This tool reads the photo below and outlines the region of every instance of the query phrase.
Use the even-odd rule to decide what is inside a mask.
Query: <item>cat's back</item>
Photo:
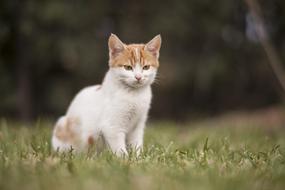
[[[70,105],[67,112],[67,115],[77,115],[78,113],[79,112],[86,111],[86,109],[90,109],[96,107],[94,104],[97,104],[101,102],[100,100],[101,94],[101,85],[92,85],[94,86],[89,86],[84,88],[80,91],[77,94]]]

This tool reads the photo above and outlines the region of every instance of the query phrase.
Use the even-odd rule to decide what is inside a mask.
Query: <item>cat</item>
[[[129,145],[138,155],[142,151],[143,143],[144,130],[152,98],[151,85],[154,82],[159,65],[159,55],[161,44],[161,36],[157,35],[152,40],[145,44],[124,44],[116,35],[111,34],[108,41],[109,53],[109,69],[104,78],[102,85],[96,85],[84,88],[75,96],[68,109],[66,115],[59,118],[54,128],[52,138],[52,146],[54,150],[61,151],[69,151],[71,148],[77,152],[81,152],[88,149],[101,135],[113,153],[119,156],[123,156],[128,155],[127,148]]]

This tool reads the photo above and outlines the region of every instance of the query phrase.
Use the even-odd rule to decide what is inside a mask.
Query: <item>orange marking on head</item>
[[[160,67],[159,66],[159,62],[157,58],[155,57],[149,52],[145,50],[144,49],[144,45],[142,44],[129,44],[131,45],[127,45],[125,50],[115,57],[113,58],[111,57],[109,61],[110,65],[110,67],[119,67],[125,65],[129,65],[133,66],[138,63],[139,64],[140,64],[143,66],[147,64],[148,64],[156,68]]]
[[[145,44],[131,44],[127,45],[120,41],[120,40],[116,35],[112,34],[109,39],[109,49],[110,53],[109,66],[112,67],[120,67],[126,65],[134,66],[136,64],[141,64],[141,66],[148,65],[157,68],[159,67],[159,63],[158,58],[161,41],[160,35],[159,35],[152,39],[149,43]]]

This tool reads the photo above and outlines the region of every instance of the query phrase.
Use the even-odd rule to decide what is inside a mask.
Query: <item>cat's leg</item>
[[[143,138],[144,134],[145,122],[140,122],[134,129],[127,134],[127,144],[135,151],[137,156],[139,156],[143,148]]]
[[[121,130],[116,130],[116,128],[109,128],[108,130],[104,130],[103,133],[104,138],[113,153],[120,157],[127,156],[128,156],[128,153],[126,149],[126,136],[125,132],[119,131]]]

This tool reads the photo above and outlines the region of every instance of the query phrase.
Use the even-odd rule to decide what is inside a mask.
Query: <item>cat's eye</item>
[[[150,67],[150,65],[145,65],[144,67],[143,65],[143,70],[148,70]]]
[[[128,65],[124,65],[124,69],[127,70],[132,70],[133,69],[132,66]]]

